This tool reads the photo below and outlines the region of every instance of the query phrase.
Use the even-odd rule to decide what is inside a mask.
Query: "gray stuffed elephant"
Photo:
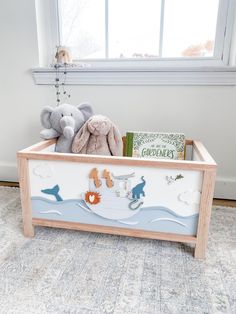
[[[88,104],[83,104],[76,106],[66,104],[62,104],[54,108],[50,106],[46,106],[42,111],[40,116],[42,125],[45,129],[40,132],[41,138],[46,139],[58,138],[56,145],[55,151],[63,153],[70,153],[72,152],[71,148],[74,137],[78,131],[83,125],[93,114],[92,107]]]

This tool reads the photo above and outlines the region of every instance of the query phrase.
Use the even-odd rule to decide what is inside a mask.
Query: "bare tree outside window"
[[[212,57],[214,53],[214,49],[219,0],[108,0],[59,0],[61,23],[60,27],[62,40],[61,44],[70,48],[74,59],[137,59],[197,57]]]

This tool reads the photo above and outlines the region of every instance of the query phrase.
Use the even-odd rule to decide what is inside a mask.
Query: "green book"
[[[185,135],[182,133],[165,133],[143,132],[126,132],[126,156],[130,157],[143,158],[148,158],[184,160],[185,156]]]

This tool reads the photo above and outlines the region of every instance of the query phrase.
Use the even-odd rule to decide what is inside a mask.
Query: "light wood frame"
[[[126,157],[118,157],[71,154],[66,154],[42,151],[44,149],[55,143],[55,140],[48,140],[36,144],[17,153],[22,208],[24,231],[26,237],[34,237],[34,226],[38,225],[41,226],[54,227],[79,230],[84,231],[98,232],[128,236],[139,237],[195,244],[195,251],[194,256],[200,259],[204,259],[207,245],[208,235],[215,182],[216,170],[217,165],[202,143],[198,141],[187,140],[185,145],[191,145],[201,159],[201,161],[173,160],[166,160],[142,159]],[[32,214],[29,176],[28,165],[28,160],[38,160],[67,161],[71,162],[120,165],[166,168],[167,169],[196,170],[203,171],[203,179],[202,190],[199,213],[198,227],[196,236],[192,236],[170,233],[137,230],[126,228],[110,227],[97,225],[41,219],[32,218]]]

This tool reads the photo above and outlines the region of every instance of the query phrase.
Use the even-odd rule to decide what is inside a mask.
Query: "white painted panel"
[[[202,171],[159,169],[158,168],[121,166],[105,164],[99,165],[87,163],[81,163],[57,161],[51,161],[29,160],[29,169],[31,189],[31,196],[38,196],[54,200],[56,199],[51,195],[46,195],[40,190],[51,188],[57,184],[61,187],[59,193],[63,200],[74,199],[80,199],[85,192],[89,190],[89,173],[94,167],[98,168],[100,175],[104,169],[107,169],[116,176],[135,172],[135,176],[131,181],[132,187],[141,182],[142,175],[146,181],[144,189],[146,195],[144,199],[144,206],[162,206],[170,209],[179,215],[188,216],[198,213],[199,205],[194,203],[197,191],[201,192],[202,180]],[[169,185],[166,176],[174,178],[180,174],[185,178],[175,180]],[[180,194],[182,194],[182,201],[180,201]]]

